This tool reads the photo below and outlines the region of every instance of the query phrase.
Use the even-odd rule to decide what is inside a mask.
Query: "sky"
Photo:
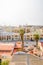
[[[13,26],[26,25],[26,24],[29,25],[43,25],[43,0],[0,0],[0,25],[8,25],[9,27],[9,25]]]

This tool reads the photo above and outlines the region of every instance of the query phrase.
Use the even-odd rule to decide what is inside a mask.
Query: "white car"
[[[20,51],[15,53],[13,54],[25,54],[25,52]]]

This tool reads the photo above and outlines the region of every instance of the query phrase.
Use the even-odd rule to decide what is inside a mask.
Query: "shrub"
[[[1,65],[9,65],[9,60],[4,60],[6,61],[3,61]]]

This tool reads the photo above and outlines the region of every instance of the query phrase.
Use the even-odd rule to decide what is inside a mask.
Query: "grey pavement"
[[[21,55],[15,54],[17,55],[13,55],[12,60],[11,60],[9,65],[43,65],[43,59],[40,59],[39,57],[32,55],[27,54],[29,55],[22,54],[24,55],[20,54]]]
[[[27,54],[14,54],[12,57],[12,59],[9,65],[29,65],[29,60],[26,58],[28,58]]]

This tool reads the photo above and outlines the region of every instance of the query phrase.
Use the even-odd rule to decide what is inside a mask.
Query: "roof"
[[[16,47],[14,48],[21,48],[22,46],[22,42],[18,41],[17,43],[16,41]]]
[[[12,52],[0,52],[0,55],[11,55]]]
[[[10,43],[1,43],[0,41],[0,55],[11,55],[14,45],[12,42],[12,44]]]
[[[4,51],[8,50],[12,50],[14,46],[14,44],[0,44],[0,50],[6,50]]]

